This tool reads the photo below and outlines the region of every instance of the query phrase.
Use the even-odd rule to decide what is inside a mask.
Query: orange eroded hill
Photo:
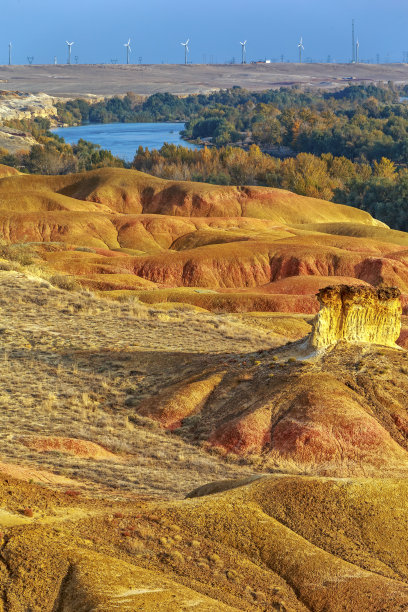
[[[282,190],[259,187],[228,187],[186,182],[167,181],[132,170],[107,168],[81,174],[61,176],[34,176],[9,173],[3,167],[0,182],[0,234],[11,244],[27,244],[46,264],[50,271],[74,276],[82,286],[111,292],[112,297],[126,296],[130,292],[144,301],[182,301],[211,310],[316,312],[317,304],[313,294],[326,283],[388,284],[399,287],[403,294],[408,293],[408,234],[395,232],[359,209],[301,196]]]
[[[378,470],[386,473],[405,473],[408,468],[408,448],[406,440],[408,425],[404,399],[408,391],[406,374],[406,355],[395,349],[378,349],[367,352],[363,345],[339,347],[324,355],[305,359],[304,344],[298,343],[278,350],[272,355],[268,353],[232,359],[226,364],[208,369],[202,373],[187,377],[136,405],[137,414],[155,419],[165,427],[174,430],[184,439],[208,444],[223,451],[245,456],[258,456],[261,465],[268,469],[284,464],[291,470],[308,470],[322,474],[351,475],[366,475]]]

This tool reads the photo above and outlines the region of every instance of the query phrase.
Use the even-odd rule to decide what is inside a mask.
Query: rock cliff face
[[[401,316],[402,310],[400,298],[401,292],[396,288],[378,288],[343,285],[329,286],[319,291],[317,295],[320,303],[320,310],[315,320],[310,342],[314,348],[322,348],[330,346],[342,341],[350,343],[357,343],[362,342],[395,347],[401,328]]]
[[[0,126],[0,148],[7,150],[9,153],[14,154],[21,151],[29,151],[33,145],[38,144],[31,134],[16,129]]]
[[[21,92],[10,92],[0,91],[0,148],[4,149],[13,154],[23,151],[29,151],[33,145],[38,144],[31,134],[20,130],[3,126],[2,123],[13,119],[22,120],[28,119],[30,120],[38,117],[49,118],[54,124],[56,119],[57,111],[55,105],[56,99],[46,94],[41,93],[36,95],[28,94]]]
[[[36,117],[44,117],[52,119],[56,117],[57,111],[55,105],[56,99],[44,93],[34,94],[36,95],[19,92],[10,92],[0,91],[0,122],[12,119],[32,119]]]

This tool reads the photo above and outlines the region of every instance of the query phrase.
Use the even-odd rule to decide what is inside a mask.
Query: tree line
[[[248,148],[251,144],[258,144],[263,151],[279,156],[288,156],[303,152],[316,154],[331,153],[335,156],[344,156],[354,161],[364,159],[371,161],[386,157],[400,164],[408,164],[408,106],[399,100],[408,93],[408,87],[396,87],[390,83],[386,85],[351,85],[339,91],[333,92],[316,91],[309,92],[294,88],[283,88],[259,92],[251,92],[238,87],[213,93],[178,97],[168,93],[159,93],[146,98],[130,93],[122,97],[113,97],[95,104],[82,100],[74,100],[58,104],[58,118],[61,123],[72,125],[80,123],[145,122],[176,121],[186,123],[182,136],[188,139],[205,141],[218,147],[232,145]]]

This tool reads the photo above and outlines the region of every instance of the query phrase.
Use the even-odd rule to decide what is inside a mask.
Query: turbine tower
[[[130,42],[130,38],[129,38],[127,43],[123,45],[126,47],[127,57],[127,64],[129,64],[129,60],[131,51]]]
[[[187,64],[187,61],[189,50],[188,44],[190,39],[188,38],[186,42],[184,43],[180,43],[185,49],[185,62],[183,63]]]
[[[299,63],[302,63],[302,52],[304,49],[302,36],[298,44],[299,54]]]
[[[240,42],[240,43],[242,47],[242,64],[246,64],[246,46],[247,40],[243,41],[245,42]]]
[[[12,59],[12,44],[10,41],[9,46],[9,65],[11,65]]]
[[[356,42],[355,57],[355,63],[359,64],[359,42],[358,37]]]
[[[352,58],[351,62],[354,63],[355,63],[356,59],[355,54],[356,54],[355,37],[355,21],[353,18],[352,23]]]
[[[70,66],[71,62],[71,58],[72,46],[76,43],[72,42],[71,43],[67,41],[66,41],[66,43],[68,47],[68,63]]]

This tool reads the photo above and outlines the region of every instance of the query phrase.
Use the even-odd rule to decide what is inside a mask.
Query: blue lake
[[[182,139],[179,132],[184,129],[184,123],[114,123],[110,124],[87,124],[76,127],[56,128],[51,131],[64,138],[67,143],[76,144],[80,138],[99,145],[104,149],[110,150],[112,154],[128,161],[132,161],[139,146],[147,147],[151,149],[160,149],[164,143],[180,145],[193,149],[201,148]]]

